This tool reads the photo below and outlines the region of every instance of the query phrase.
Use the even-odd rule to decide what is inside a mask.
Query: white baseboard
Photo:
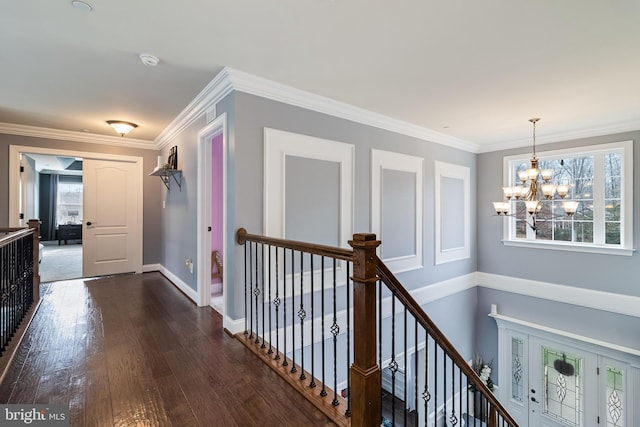
[[[229,316],[224,316],[223,321],[223,326],[232,334],[236,334],[244,331],[244,325],[245,319],[243,318],[234,320],[228,317]]]
[[[182,292],[197,305],[199,300],[197,291],[192,288],[169,270],[161,264],[154,264],[154,269],[148,271],[158,271],[164,275],[168,279]],[[145,271],[144,267],[142,271]]]

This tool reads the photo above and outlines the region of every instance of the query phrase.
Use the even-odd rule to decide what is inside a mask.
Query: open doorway
[[[226,260],[225,251],[227,239],[226,232],[226,153],[227,149],[226,134],[226,115],[222,114],[200,132],[198,150],[198,253],[199,263],[198,282],[199,306],[209,305],[223,316],[223,325],[226,319],[227,281],[224,273],[226,268]]]
[[[25,203],[35,205],[33,201],[36,184],[33,178],[27,186],[21,171],[22,160],[42,155],[65,158],[82,161],[81,193],[82,209],[70,202],[64,209],[62,218],[52,219],[54,232],[42,238],[60,247],[80,242],[82,249],[78,254],[82,261],[80,278],[132,272],[142,273],[142,209],[143,161],[142,157],[89,152],[83,152],[40,147],[9,145],[9,223],[11,227],[24,227],[29,217],[41,217],[43,208],[27,210]]]
[[[40,270],[41,283],[74,279],[82,277],[82,233],[83,201],[82,158],[42,154],[20,153],[20,197],[21,213],[25,220],[36,218],[40,219]]]

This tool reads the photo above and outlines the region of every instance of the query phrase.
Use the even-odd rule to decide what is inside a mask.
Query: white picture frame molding
[[[264,127],[264,234],[271,237],[285,238],[285,219],[286,196],[285,191],[286,161],[289,156],[339,163],[340,208],[339,229],[339,247],[351,249],[347,242],[353,238],[354,184],[355,145]],[[281,295],[286,281],[288,289],[292,281],[299,283],[300,273],[283,272],[280,264],[278,287]],[[337,261],[338,286],[345,286],[344,261]],[[302,278],[304,284],[303,293],[310,292],[310,271],[305,271]],[[314,283],[320,284],[321,269],[314,269]],[[294,285],[294,295],[300,294],[300,289]],[[272,297],[265,292],[263,299],[267,300]],[[272,273],[275,278],[275,267]]]
[[[435,265],[470,258],[470,235],[471,231],[470,196],[470,167],[435,161],[435,172]],[[463,234],[463,246],[452,248],[443,248],[443,231],[443,218],[445,214],[446,202],[443,198],[442,183],[443,178],[449,178],[458,179],[463,181],[463,193],[457,196],[462,197],[463,213],[462,225],[460,224]],[[447,197],[452,196],[447,193]]]
[[[423,158],[394,152],[371,149],[371,229],[384,246],[383,213],[384,202],[383,193],[383,174],[385,170],[391,170],[405,172],[413,174],[415,181],[415,207],[406,207],[415,209],[415,246],[411,255],[385,259],[382,259],[392,272],[396,273],[423,268],[423,223],[424,219],[423,212],[424,208],[423,197],[424,192],[423,177]],[[378,247],[378,255],[381,256],[382,248]]]

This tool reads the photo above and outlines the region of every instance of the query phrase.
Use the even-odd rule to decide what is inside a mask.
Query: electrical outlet
[[[185,266],[189,271],[192,275],[193,273],[193,263],[191,259],[186,259],[185,264]]]

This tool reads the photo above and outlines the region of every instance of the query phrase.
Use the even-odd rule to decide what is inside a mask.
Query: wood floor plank
[[[71,426],[123,426],[128,425],[163,426],[329,426],[334,424],[259,360],[239,342],[223,332],[221,316],[209,307],[196,307],[159,272],[49,283],[41,288],[42,302],[0,387],[0,403],[60,403],[69,405]]]

